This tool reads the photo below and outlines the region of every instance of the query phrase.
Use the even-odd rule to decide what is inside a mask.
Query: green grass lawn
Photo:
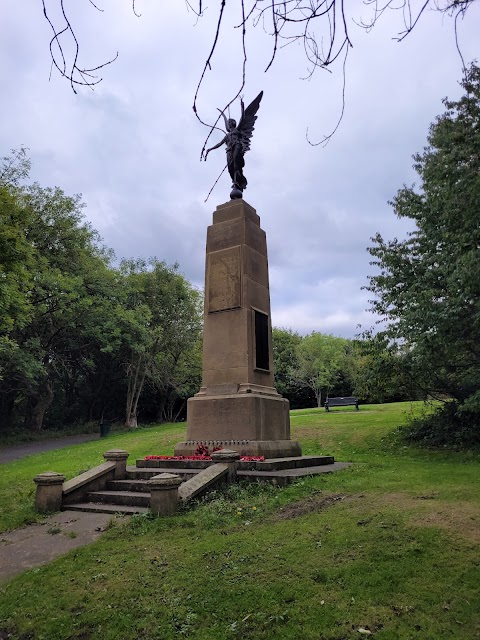
[[[210,640],[229,638],[331,640],[372,637],[384,640],[471,639],[480,638],[480,528],[479,453],[424,451],[402,445],[395,433],[410,411],[420,411],[419,405],[403,403],[349,409],[292,411],[292,438],[301,441],[304,454],[325,453],[355,464],[338,473],[307,478],[283,489],[253,485],[232,487],[171,518],[157,519],[138,515],[124,525],[113,526],[94,544],[74,551],[47,566],[23,573],[0,587],[0,629],[18,639],[170,639],[182,637]],[[2,465],[0,476],[1,525],[3,530],[32,519],[33,475],[44,470],[61,471],[69,477],[101,462],[104,448],[122,447],[131,452],[131,460],[150,454],[172,453],[174,443],[185,437],[185,425],[165,425],[127,433]]]

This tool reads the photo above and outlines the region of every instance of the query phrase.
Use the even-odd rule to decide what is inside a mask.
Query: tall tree
[[[135,334],[135,339],[131,339],[132,331],[128,340],[124,342],[125,354],[124,365],[127,373],[126,424],[131,427],[136,426],[139,401],[147,379],[159,390],[174,385],[174,371],[180,360],[198,339],[201,325],[199,307],[199,295],[178,271],[178,266],[169,267],[164,263],[154,259],[147,263],[142,260],[124,261],[121,266],[121,271],[125,274],[128,290],[128,316],[130,320],[130,328]]]
[[[392,204],[397,217],[413,220],[416,228],[405,240],[385,241],[379,233],[373,238],[374,244],[369,250],[380,273],[370,277],[369,290],[376,295],[371,308],[389,323],[383,334],[388,340],[402,344],[410,350],[413,369],[420,385],[433,394],[447,395],[457,400],[460,410],[473,412],[480,417],[480,195],[480,68],[471,66],[461,84],[466,93],[457,101],[444,100],[446,110],[430,127],[427,146],[422,153],[414,156],[414,167],[421,179],[420,191],[408,186],[399,190]]]
[[[295,374],[297,379],[306,385],[314,392],[318,408],[322,402],[322,394],[327,394],[332,389],[342,373],[347,367],[347,339],[317,332],[313,332],[303,338],[297,349],[298,366]]]
[[[28,402],[29,410],[26,415],[26,422],[34,429],[42,429],[45,414],[54,399],[54,379],[66,369],[79,348],[78,340],[95,300],[94,291],[97,270],[104,268],[108,258],[97,245],[97,236],[86,223],[82,223],[80,196],[68,197],[59,189],[45,189],[34,183],[15,192],[16,208],[10,208],[9,225],[10,237],[16,234],[18,244],[28,248],[28,261],[24,264],[29,276],[18,296],[16,321],[4,335],[11,343],[9,358],[3,359],[3,366],[11,387],[16,388],[17,400],[21,397]],[[17,209],[22,212],[21,229],[13,214]],[[23,319],[28,313],[28,322]]]
[[[289,400],[291,409],[308,407],[312,406],[313,400],[313,391],[302,381],[297,378],[298,362],[297,350],[302,340],[302,336],[291,329],[272,328],[272,346],[275,376],[275,385],[278,392],[283,396]]]
[[[126,414],[126,423],[135,426],[145,383],[149,386],[149,407],[142,407],[150,417],[173,418],[180,411],[187,395],[195,392],[200,380],[199,348],[201,324],[200,295],[178,271],[177,266],[169,267],[161,261],[125,260],[118,269],[111,266],[112,253],[101,246],[98,235],[84,220],[80,196],[67,196],[60,188],[49,189],[21,183],[28,177],[29,162],[23,149],[0,161],[0,428],[20,425],[42,430],[46,421],[56,426],[89,420],[118,419]]]
[[[351,374],[354,395],[358,396],[363,401],[374,403],[414,400],[420,399],[426,396],[415,382],[411,374],[412,362],[412,352],[404,346],[390,341],[382,333],[373,335],[369,330],[363,334],[361,339],[356,340],[353,345],[353,352]]]
[[[289,397],[289,393],[293,386],[299,386],[295,376],[296,369],[298,368],[297,349],[302,339],[300,335],[290,329],[272,328],[272,346],[275,376],[275,385],[278,391],[282,396]]]

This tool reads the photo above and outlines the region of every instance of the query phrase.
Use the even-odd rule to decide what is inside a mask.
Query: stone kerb
[[[49,471],[36,475],[33,480],[36,485],[35,508],[42,513],[58,511],[61,509],[63,484],[65,480],[65,476],[56,472]]]
[[[228,483],[236,482],[237,476],[238,463],[240,459],[240,454],[236,451],[228,449],[221,449],[216,451],[211,454],[212,461],[216,463],[222,463],[227,464],[228,468]]]
[[[151,510],[155,515],[164,516],[172,515],[177,511],[179,499],[178,488],[182,481],[181,477],[175,474],[169,473],[163,473],[152,477],[148,481],[151,496],[150,501],[150,506]]]
[[[111,449],[103,454],[103,457],[109,462],[115,462],[115,480],[120,480],[126,478],[126,465],[129,454],[127,451],[120,449]]]

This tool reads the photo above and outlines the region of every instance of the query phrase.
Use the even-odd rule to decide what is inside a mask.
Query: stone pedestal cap
[[[38,485],[55,485],[62,484],[65,480],[65,475],[55,472],[50,471],[39,474],[32,479]]]
[[[110,461],[125,460],[129,457],[129,453],[127,451],[120,449],[111,449],[103,454],[103,456],[106,460]]]
[[[241,458],[240,454],[236,451],[228,449],[220,449],[220,450],[213,452],[211,455],[212,460],[216,462],[226,463],[231,462],[237,461]]]
[[[148,480],[148,484],[151,489],[158,490],[171,489],[179,486],[182,482],[182,478],[176,474],[168,473],[163,473],[152,477]]]

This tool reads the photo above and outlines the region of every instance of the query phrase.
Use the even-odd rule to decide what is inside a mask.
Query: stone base
[[[289,402],[278,394],[272,395],[251,392],[220,395],[198,395],[188,400],[187,407],[187,440],[203,441],[214,440],[228,441],[259,440],[263,441],[276,440],[290,440]]]
[[[210,451],[217,447],[230,449],[238,452],[242,456],[263,456],[268,459],[273,458],[284,458],[301,456],[301,448],[298,442],[289,440],[251,441],[225,440],[195,441],[189,440],[189,441],[178,443],[175,448],[174,455],[178,456],[182,455],[185,456],[194,455],[196,450],[199,445],[206,445]]]

